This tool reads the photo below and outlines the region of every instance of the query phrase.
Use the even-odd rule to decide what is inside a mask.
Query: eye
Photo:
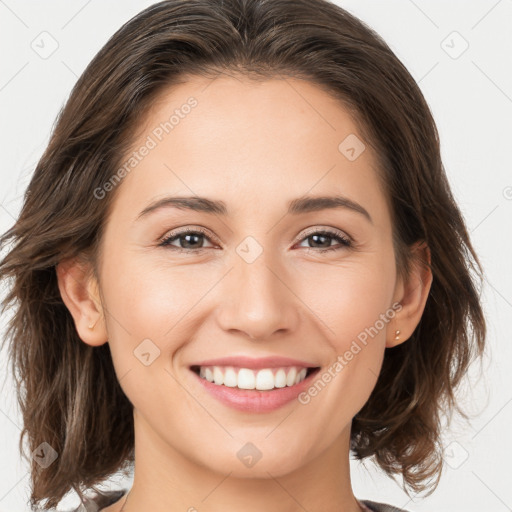
[[[205,248],[202,243],[205,239],[210,240],[205,231],[198,229],[192,230],[188,229],[177,233],[174,231],[160,241],[159,246],[171,248],[178,251],[187,252],[193,251],[198,252]],[[182,245],[180,246],[174,245],[175,241]]]
[[[309,250],[314,250],[314,252],[322,252],[339,250],[352,247],[352,242],[348,237],[337,231],[323,230],[308,233],[306,237],[302,239],[305,241],[312,241],[314,247],[305,247]],[[331,246],[331,241],[333,240],[337,241],[339,245]]]
[[[210,237],[207,236],[207,232],[201,229],[188,229],[177,232],[172,232],[160,240],[159,246],[169,248],[181,252],[199,252],[209,247],[204,247],[204,240],[210,241]],[[308,250],[312,250],[315,252],[322,252],[338,250],[352,247],[351,239],[340,232],[327,230],[310,231],[302,240],[309,241],[314,245],[311,247],[304,247]],[[334,240],[339,243],[333,246],[330,244]],[[177,241],[179,246],[175,245]]]

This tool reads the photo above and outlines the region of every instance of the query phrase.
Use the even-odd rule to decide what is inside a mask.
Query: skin
[[[150,111],[133,148],[139,148],[155,128],[193,95],[199,103],[120,183],[102,241],[98,282],[87,274],[87,266],[73,259],[58,266],[59,288],[82,340],[93,347],[109,342],[116,374],[134,409],[136,463],[133,486],[129,495],[103,510],[110,512],[143,510],[216,512],[241,509],[247,512],[361,511],[350,485],[349,443],[351,419],[363,407],[375,385],[386,349],[407,340],[421,319],[432,277],[429,271],[416,263],[409,278],[403,282],[396,273],[389,206],[377,176],[377,160],[368,143],[358,158],[350,162],[337,147],[351,133],[364,140],[353,120],[339,102],[312,83],[294,79],[272,79],[258,83],[247,79],[221,76],[213,80],[194,77],[164,93]],[[232,355],[266,356],[279,355],[306,360],[325,372],[361,333],[397,302],[403,307],[314,399],[304,406],[295,400],[273,412],[256,414],[229,409],[206,392],[188,367],[196,361]],[[164,207],[137,220],[139,213],[155,200],[170,196],[202,196],[226,202],[228,216]],[[287,202],[298,197],[341,194],[365,208],[373,220],[344,207],[286,215]],[[208,236],[192,239],[192,250],[181,237],[171,243],[183,253],[158,245],[160,239],[179,228],[205,228]],[[134,350],[147,338],[160,349],[160,355],[147,367],[134,356]],[[255,239],[263,252],[249,265],[235,250],[248,235]],[[236,453],[249,441],[263,454],[252,468],[241,463]],[[350,237],[354,246],[347,248],[329,236],[316,241],[310,236],[323,228]],[[416,254],[429,262],[428,247],[417,246]],[[331,246],[338,249],[322,254],[319,249]]]

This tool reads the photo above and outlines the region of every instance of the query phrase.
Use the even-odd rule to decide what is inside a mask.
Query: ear
[[[93,346],[99,346],[108,341],[98,284],[89,264],[77,257],[60,262],[56,268],[58,284],[62,299],[73,317],[77,332],[82,341]]]
[[[402,308],[396,312],[388,331],[388,336],[386,342],[386,347],[393,347],[404,342],[410,337],[420,321],[425,307],[430,290],[433,278],[430,266],[431,262],[431,256],[430,251],[425,242],[419,242],[411,247],[411,271],[405,280],[398,278],[395,290],[395,301],[401,304]]]

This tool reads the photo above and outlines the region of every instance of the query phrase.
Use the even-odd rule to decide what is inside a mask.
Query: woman
[[[475,277],[481,278],[481,269],[459,209],[452,196],[441,161],[436,126],[422,94],[407,70],[378,35],[344,10],[323,0],[170,0],[153,5],[125,24],[98,53],[76,84],[29,185],[19,220],[1,239],[14,244],[0,264],[1,274],[14,280],[4,306],[17,306],[9,329],[10,351],[32,456],[32,504],[51,509],[72,488],[84,499],[82,509],[109,512],[152,510],[269,510],[393,511],[395,507],[355,498],[350,485],[349,456],[372,458],[388,475],[400,475],[408,491],[433,491],[441,473],[440,417],[456,406],[455,390],[472,359],[484,350],[485,326]],[[82,492],[134,465],[133,488],[86,498]]]

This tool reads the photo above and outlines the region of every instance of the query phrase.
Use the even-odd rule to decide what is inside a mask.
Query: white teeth
[[[237,375],[233,368],[229,368],[228,367],[224,373],[224,385],[230,387],[237,387]]]
[[[295,385],[301,382],[306,378],[307,368],[290,367],[274,369],[270,368],[255,370],[244,368],[236,369],[232,367],[226,367],[215,366],[211,367],[200,367],[199,376],[218,385],[224,385],[228,387],[237,387],[240,389],[255,390],[271,390],[275,388],[282,388]]]
[[[239,370],[238,377],[238,381],[237,386],[241,389],[255,389],[255,376],[253,370],[243,368]]]
[[[295,367],[292,367],[290,371],[288,372],[287,377],[287,386],[291,386],[295,384],[296,377],[297,375],[297,371]]]
[[[218,385],[222,385],[224,381],[224,377],[223,373],[220,369],[219,367],[214,367],[213,370],[213,375],[214,383]]]
[[[275,387],[277,388],[281,388],[286,387],[286,375],[285,371],[281,368],[276,373],[274,378],[275,380]]]
[[[256,389],[261,390],[269,390],[274,388],[274,377],[271,369],[264,369],[259,371],[258,372],[256,378]]]
[[[298,372],[296,377],[295,384],[297,384],[303,380],[305,380],[304,379],[306,375],[307,369],[303,368]]]

